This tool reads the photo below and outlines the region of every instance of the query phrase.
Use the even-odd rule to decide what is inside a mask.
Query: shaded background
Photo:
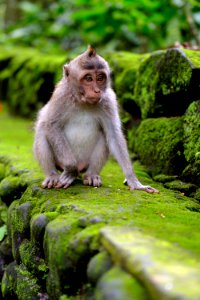
[[[128,0],[102,0],[56,0],[58,1],[46,0],[23,1],[19,0],[0,0],[0,44],[6,44],[22,46],[28,46],[40,49],[41,51],[50,53],[67,52],[79,53],[84,50],[87,44],[93,44],[102,51],[113,50],[127,50],[142,53],[159,49],[164,49],[178,43],[182,44],[186,47],[190,47],[196,50],[200,45],[200,37],[199,33],[200,25],[200,0],[140,0],[136,1]]]

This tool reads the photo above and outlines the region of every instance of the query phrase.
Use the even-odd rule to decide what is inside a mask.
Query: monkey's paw
[[[87,185],[96,187],[100,187],[102,184],[101,177],[98,175],[85,175],[83,181],[84,185]]]
[[[150,186],[146,186],[143,185],[139,186],[130,186],[130,190],[136,190],[134,189],[139,190],[145,191],[149,193],[159,193],[159,190],[156,189]]]
[[[59,174],[55,174],[51,175],[45,178],[45,179],[42,184],[42,188],[53,188],[57,185],[59,181],[59,176],[60,178]]]
[[[55,186],[55,188],[65,188],[65,189],[69,187],[75,179],[76,177],[72,175],[67,173],[68,172],[64,172],[60,175],[58,183]]]
[[[149,193],[158,193],[160,192],[156,189],[150,186],[146,186],[141,184],[140,182],[135,182],[137,183],[131,184],[129,186],[130,190],[140,190],[145,191]]]

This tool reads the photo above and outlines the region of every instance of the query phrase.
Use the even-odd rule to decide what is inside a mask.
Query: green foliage
[[[120,0],[116,1],[112,0],[105,1],[97,0],[88,1],[84,0],[66,0],[50,1],[23,1],[19,3],[20,16],[19,20],[0,32],[0,42],[4,43],[9,42],[24,45],[33,46],[47,51],[68,50],[75,49],[79,53],[87,43],[94,44],[100,48],[129,50],[133,49],[142,52],[153,50],[171,45],[177,41],[181,42],[188,41],[194,44],[197,37],[191,29],[187,18],[189,14],[194,26],[200,26],[199,2],[195,0],[179,0],[163,1],[157,0],[153,1],[149,0],[132,1],[128,0]],[[3,12],[5,9],[5,4],[0,4]]]
[[[7,227],[8,226],[4,225],[0,227],[0,243],[2,241],[7,234]]]

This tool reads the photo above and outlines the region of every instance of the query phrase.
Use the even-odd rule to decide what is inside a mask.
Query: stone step
[[[147,291],[151,298],[156,300],[161,299],[182,299],[195,300],[200,299],[200,263],[192,255],[176,246],[165,241],[157,239],[153,237],[145,235],[138,231],[127,227],[104,227],[101,231],[102,244],[111,255],[114,262],[138,279]]]

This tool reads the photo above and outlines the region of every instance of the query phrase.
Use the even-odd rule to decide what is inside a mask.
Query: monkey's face
[[[101,99],[104,91],[106,87],[107,77],[106,73],[102,70],[86,70],[88,71],[83,71],[79,80],[80,82],[80,86],[81,102],[92,104],[94,104],[98,103]]]

